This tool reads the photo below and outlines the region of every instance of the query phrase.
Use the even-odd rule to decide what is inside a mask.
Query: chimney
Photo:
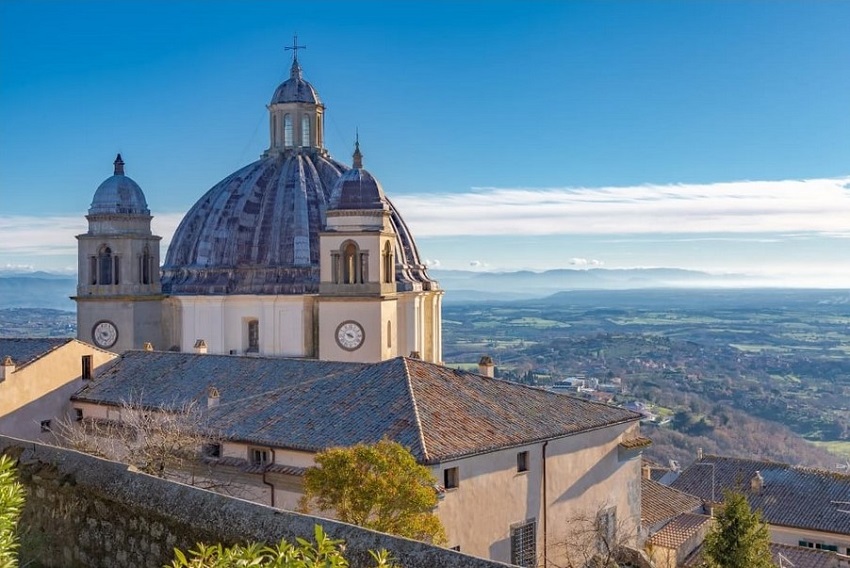
[[[421,355],[419,351],[411,351],[409,355],[409,358],[412,359],[421,359]]]
[[[208,393],[207,406],[209,408],[213,408],[218,406],[220,401],[220,396],[219,392],[217,388],[213,386],[208,389]]]
[[[487,355],[483,355],[479,361],[478,366],[479,370],[479,374],[492,378],[494,377],[494,370],[495,366],[491,357]]]
[[[197,339],[194,345],[194,352],[197,354],[206,354],[208,351],[207,345],[204,339]]]
[[[641,469],[642,475],[643,478],[648,480],[651,479],[651,475],[652,469],[650,465],[648,464],[644,464]]]
[[[12,356],[6,356],[0,366],[0,381],[4,380],[10,376],[15,370],[15,365],[11,357]]]
[[[702,460],[704,455],[702,446],[697,449],[697,460]]]
[[[754,494],[758,494],[764,486],[764,479],[760,472],[761,471],[756,471],[754,475],[750,481],[751,485],[751,490]]]
[[[151,342],[145,342],[143,345],[143,350],[145,351],[149,351],[149,352],[154,350],[153,346]]]

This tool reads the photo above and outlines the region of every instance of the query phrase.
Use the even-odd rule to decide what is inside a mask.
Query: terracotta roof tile
[[[129,351],[100,373],[97,380],[75,396],[74,400],[113,405],[127,401],[153,408],[166,407],[195,400],[205,406],[207,389],[214,386],[220,392],[219,405],[206,411],[209,428],[231,440],[317,452],[331,446],[373,443],[387,437],[407,446],[421,463],[433,463],[467,455],[554,438],[609,425],[640,420],[640,415],[626,410],[413,359],[401,357],[373,364],[342,363],[308,360],[160,352]]]
[[[711,517],[704,515],[689,513],[682,513],[673,519],[660,530],[650,537],[649,542],[654,546],[677,549],[709,522],[711,522]]]
[[[641,478],[641,506],[642,524],[647,528],[686,512],[693,512],[702,506],[702,500],[695,496],[687,494],[649,479]]]
[[[850,506],[840,506],[841,502],[850,503],[850,475],[771,462],[713,456],[707,456],[686,469],[671,485],[677,489],[707,499],[711,498],[712,486],[712,471],[714,475],[715,495],[721,500],[724,489],[738,491],[746,495],[752,509],[762,511],[763,519],[771,524],[850,535]],[[762,489],[754,493],[751,488],[751,480],[759,471],[764,481]],[[710,468],[699,464],[714,464]]]

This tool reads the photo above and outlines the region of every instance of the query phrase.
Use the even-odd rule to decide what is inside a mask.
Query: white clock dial
[[[111,348],[117,341],[118,335],[118,331],[116,327],[112,322],[103,320],[95,324],[92,330],[92,337],[96,345],[102,348]]]
[[[364,338],[364,331],[360,324],[354,321],[346,321],[339,325],[336,332],[336,340],[340,347],[346,350],[352,351],[357,349],[362,345]]]

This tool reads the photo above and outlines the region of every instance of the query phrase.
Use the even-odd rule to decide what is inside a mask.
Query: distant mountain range
[[[725,288],[760,285],[769,286],[770,282],[757,280],[741,274],[715,275],[699,271],[665,268],[611,269],[594,268],[590,269],[558,269],[541,272],[524,271],[506,272],[485,272],[431,269],[431,274],[447,292],[446,301],[457,302],[528,299],[545,297],[562,291],[583,290],[620,290],[662,288]],[[68,298],[76,292],[76,276],[39,272],[0,272],[0,308],[47,308],[74,311],[74,302]]]
[[[592,268],[588,269],[555,269],[542,272],[525,271],[507,272],[485,272],[442,270],[435,269],[430,272],[450,294],[446,295],[446,301],[470,301],[526,299],[539,298],[563,291],[584,290],[623,290],[657,288],[722,288],[760,286],[771,286],[770,282],[739,274],[716,275],[699,271],[670,268],[651,268],[617,269]]]

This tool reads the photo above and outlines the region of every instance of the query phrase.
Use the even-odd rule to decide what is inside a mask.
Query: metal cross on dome
[[[297,61],[297,53],[298,49],[305,49],[308,47],[305,45],[298,45],[297,40],[297,34],[295,34],[293,40],[293,46],[287,46],[283,49],[286,51],[292,50],[294,53],[293,61]]]

